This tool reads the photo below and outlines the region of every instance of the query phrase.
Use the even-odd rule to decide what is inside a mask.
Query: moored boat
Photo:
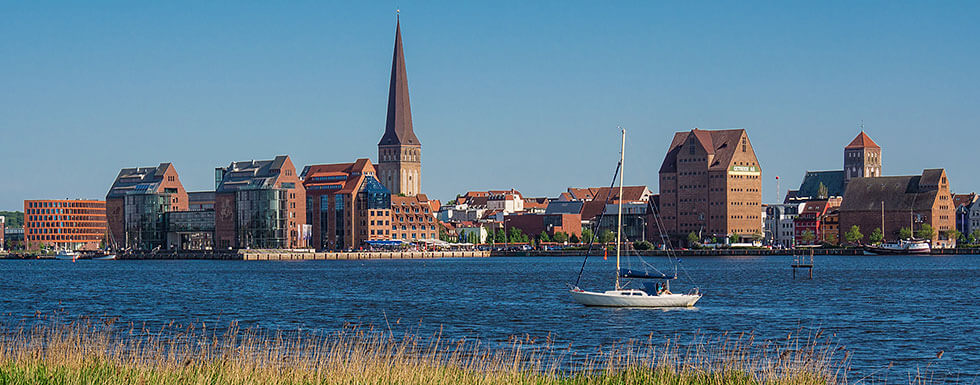
[[[873,255],[920,254],[927,254],[931,253],[931,247],[929,243],[924,241],[906,240],[900,240],[895,243],[885,243],[874,246],[866,246],[863,250],[867,253]]]
[[[55,259],[62,260],[70,260],[74,261],[78,259],[79,255],[78,251],[73,251],[65,249],[59,251],[55,255]]]

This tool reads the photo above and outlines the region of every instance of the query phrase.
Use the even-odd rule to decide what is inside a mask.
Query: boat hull
[[[922,254],[931,254],[931,247],[927,244],[914,244],[912,245],[906,245],[887,247],[877,247],[871,246],[865,247],[864,253],[874,255],[899,255]]]
[[[117,258],[118,257],[114,254],[110,255],[108,255],[93,257],[92,260],[116,260]]]
[[[602,293],[577,290],[572,290],[570,293],[574,301],[586,306],[609,307],[693,307],[696,302],[702,297],[698,294],[663,294],[651,296],[652,295],[625,295],[620,291],[611,291]]]

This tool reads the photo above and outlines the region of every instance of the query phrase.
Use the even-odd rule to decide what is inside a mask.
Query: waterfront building
[[[557,201],[590,201],[594,198],[598,188],[576,188],[569,187],[565,192],[560,194]]]
[[[215,245],[219,249],[238,248],[307,248],[306,205],[305,191],[289,156],[282,155],[270,160],[232,162],[229,166],[215,169]]]
[[[169,163],[162,163],[155,167],[124,168],[120,171],[106,195],[106,215],[110,232],[109,244],[114,248],[149,250],[166,247],[166,232],[165,213],[173,211],[186,211],[188,206],[188,196],[173,165]]]
[[[967,207],[968,217],[966,220],[968,233],[964,231],[964,234],[972,234],[973,232],[980,231],[980,198],[968,206]]]
[[[570,236],[572,235],[581,236],[581,216],[577,214],[539,214],[523,213],[519,214],[506,215],[504,218],[504,227],[508,229],[517,228],[532,239],[537,237],[543,232],[547,233],[551,238],[557,233],[564,233]]]
[[[761,167],[744,129],[715,130],[695,130],[675,133],[674,137],[660,169],[660,212],[666,231],[675,237],[684,239],[690,232],[701,233],[701,239],[709,237],[725,237],[734,233],[742,239],[750,239],[762,233],[761,218]]]
[[[360,248],[365,241],[386,240],[391,239],[391,192],[376,179],[376,170],[369,159],[363,158],[351,163],[328,164],[306,166],[302,173],[303,185],[306,190],[306,221],[312,225],[310,246],[319,250],[342,250]]]
[[[861,131],[856,138],[851,141],[844,149],[844,171],[845,175],[844,184],[845,188],[848,183],[855,178],[872,177],[878,177],[882,175],[882,168],[881,147],[874,142],[864,131]]]
[[[933,247],[948,247],[955,244],[948,239],[949,231],[955,229],[955,209],[945,169],[925,169],[921,175],[876,177],[872,178],[856,178],[849,181],[840,210],[840,228],[846,231],[856,224],[863,234],[871,234],[875,228],[881,228],[886,241],[896,241],[902,228],[918,231],[927,223],[935,230],[931,239]]]
[[[106,217],[106,202],[98,200],[24,200],[24,216],[25,248],[34,249],[44,247],[49,249],[90,250],[98,249],[106,239],[108,228]]]
[[[843,242],[846,242],[845,235],[848,229],[841,230],[839,226],[839,206],[834,207],[828,207],[827,211],[821,219],[822,235],[821,241],[836,245],[838,245]],[[862,239],[858,243],[866,241],[866,239]],[[861,234],[866,237],[867,235]]]
[[[467,243],[486,243],[489,235],[488,229],[484,226],[471,222],[467,223],[461,223],[453,229],[459,241]]]
[[[955,221],[957,230],[964,234],[969,234],[972,230],[980,227],[973,226],[970,219],[971,211],[971,207],[980,197],[975,193],[970,193],[968,194],[953,194],[953,203],[956,208],[956,219]]]
[[[394,195],[413,196],[421,192],[421,144],[413,129],[407,77],[399,19],[396,23],[396,32],[389,91],[386,124],[385,131],[378,145],[378,175],[381,182]]]
[[[782,204],[770,204],[765,207],[764,234],[765,242],[771,245],[780,245],[785,248],[791,248],[796,245],[795,230],[795,220],[803,209],[806,203],[786,203]]]
[[[837,231],[837,223],[835,219],[832,233],[835,235],[828,236],[830,232],[826,225],[826,216],[829,211],[840,206],[841,202],[841,197],[827,200],[814,200],[803,203],[799,214],[794,220],[794,241],[796,245],[814,244],[818,244],[822,242],[836,241]],[[813,235],[813,239],[808,241],[803,238],[807,232]]]
[[[414,196],[391,196],[391,239],[396,240],[411,241],[439,239],[438,221],[436,219],[430,202],[425,194],[418,194]]]
[[[5,250],[20,249],[24,248],[24,228],[11,228],[7,227],[3,232],[4,246]]]

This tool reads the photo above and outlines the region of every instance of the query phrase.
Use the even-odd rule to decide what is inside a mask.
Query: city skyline
[[[842,7],[832,10],[764,9],[757,15],[723,16],[722,7],[660,9],[628,5],[615,8],[510,4],[442,9],[429,5],[402,4],[402,29],[416,132],[427,148],[422,193],[442,200],[471,189],[516,188],[527,196],[555,196],[566,188],[607,185],[618,154],[617,124],[628,128],[626,183],[658,189],[657,171],[675,130],[745,128],[753,139],[763,173],[763,202],[780,201],[787,190],[797,188],[806,171],[841,169],[841,150],[863,127],[883,149],[883,175],[916,174],[925,168],[946,168],[955,192],[980,191],[967,157],[979,135],[969,125],[977,120],[976,89],[977,27],[969,22],[977,7],[889,5],[878,9]],[[0,210],[18,210],[25,199],[102,198],[118,169],[173,162],[189,191],[213,190],[213,169],[234,161],[290,155],[298,166],[372,157],[384,125],[395,17],[390,6],[264,8],[252,5],[224,15],[206,5],[186,9],[177,4],[105,9],[33,9],[28,5],[3,5],[15,21],[0,28],[11,40],[4,78],[11,92],[0,97],[3,134],[17,145],[3,154],[3,163],[31,165],[7,169],[0,193]],[[684,24],[707,11],[708,20],[737,22],[728,34],[723,26]],[[937,130],[949,134],[946,142],[916,137]],[[587,18],[616,22],[616,29],[603,24],[574,24]],[[261,136],[271,130],[278,133],[272,142]],[[766,35],[788,25],[797,30]],[[854,26],[854,33],[829,26]],[[862,17],[870,25],[849,24]],[[777,197],[775,176],[782,181]]]

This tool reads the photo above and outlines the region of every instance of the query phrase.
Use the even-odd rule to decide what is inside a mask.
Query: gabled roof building
[[[229,166],[215,169],[215,243],[218,249],[239,248],[306,248],[309,234],[306,224],[305,191],[289,157],[284,155],[270,160],[232,162]]]
[[[698,233],[704,240],[708,237],[723,237],[733,234],[746,238],[762,233],[761,208],[761,167],[744,129],[711,130],[694,129],[690,131],[675,133],[660,169],[660,214],[667,232],[681,239],[691,232]]]
[[[858,226],[863,234],[870,234],[875,228],[881,228],[886,241],[897,241],[901,228],[908,228],[914,231],[920,230],[925,223],[929,225],[935,230],[931,240],[934,247],[943,247],[952,245],[947,236],[950,230],[955,229],[955,209],[945,169],[926,169],[921,175],[856,178],[849,181],[840,210],[840,229],[845,232],[853,226]]]
[[[188,196],[173,165],[169,163],[162,163],[155,167],[124,168],[120,171],[106,196],[105,207],[110,236],[109,246],[115,248],[150,250],[158,248],[166,248],[166,232],[165,213],[175,211],[185,211],[188,207]]]
[[[312,225],[311,247],[320,250],[334,250],[355,249],[361,247],[364,242],[387,240],[391,238],[391,193],[376,178],[376,171],[369,159],[363,158],[351,163],[330,164],[306,166],[301,174],[307,195],[306,214],[307,222]]]

